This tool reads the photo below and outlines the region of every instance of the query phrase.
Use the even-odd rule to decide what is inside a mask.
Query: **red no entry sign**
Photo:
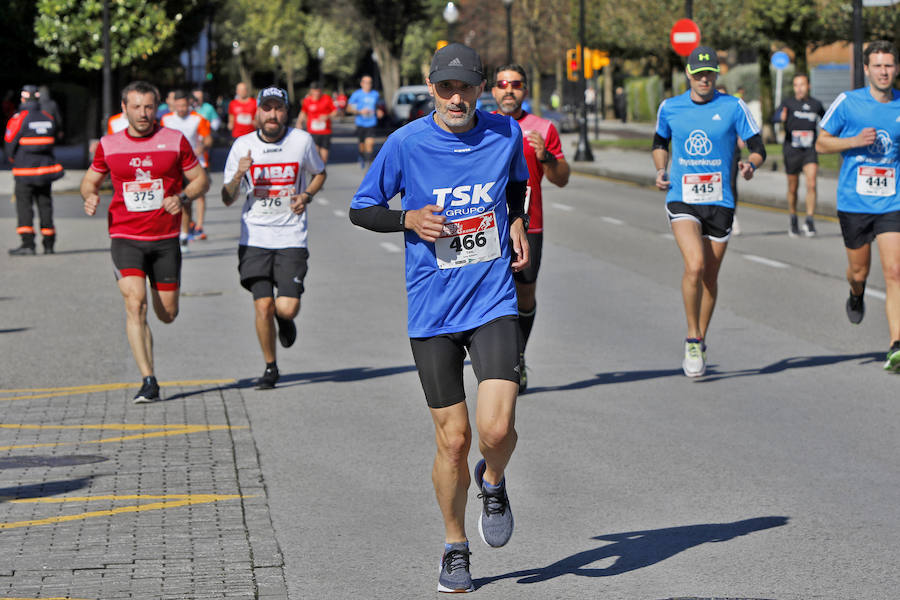
[[[681,56],[687,57],[700,43],[700,30],[696,23],[689,19],[685,18],[676,22],[672,28],[670,34],[670,40],[673,50]]]

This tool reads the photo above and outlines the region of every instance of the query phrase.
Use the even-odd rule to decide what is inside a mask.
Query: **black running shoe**
[[[797,215],[790,215],[790,223],[788,233],[790,237],[799,237],[800,233],[798,225],[798,219]]]
[[[273,389],[280,377],[280,375],[277,366],[275,367],[267,367],[257,383],[256,390],[264,390]]]
[[[851,291],[846,303],[846,311],[849,321],[853,324],[859,324],[863,319],[865,313],[864,294],[864,290],[862,295],[854,295]]]
[[[133,401],[135,404],[150,403],[155,402],[160,400],[159,387],[155,376],[148,376],[143,378],[142,385],[136,396],[134,397]]]
[[[8,251],[9,255],[14,256],[20,256],[35,255],[36,251],[34,246],[29,246],[23,245],[15,249],[11,249]]]
[[[278,325],[278,337],[282,346],[286,348],[291,347],[295,342],[297,335],[296,325],[292,319],[284,319],[276,315],[275,317]]]
[[[519,361],[518,366],[519,378],[520,376],[519,385],[519,395],[526,393],[528,383],[527,380],[527,373],[525,360],[524,353],[520,353]]]

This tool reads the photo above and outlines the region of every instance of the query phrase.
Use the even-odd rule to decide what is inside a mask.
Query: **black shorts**
[[[330,149],[332,134],[311,134],[315,144],[319,148],[326,149],[326,150]]]
[[[844,240],[845,247],[849,249],[857,249],[873,241],[878,234],[891,232],[900,232],[900,211],[896,211],[882,214],[854,213],[838,211],[838,215]]]
[[[411,347],[428,406],[432,408],[443,408],[465,401],[465,392],[463,380],[463,367],[467,349],[478,383],[491,378],[519,382],[518,366],[522,343],[517,316],[507,316],[495,319],[477,328],[459,333],[445,334],[424,338],[410,338]]]
[[[309,252],[306,248],[269,249],[242,245],[238,249],[239,263],[238,268],[242,286],[253,294],[254,300],[266,297],[274,297],[274,288],[278,287],[278,295],[299,299],[304,291],[303,281],[307,273]]]
[[[129,276],[147,277],[152,288],[162,291],[170,291],[179,289],[182,257],[178,238],[151,241],[135,240],[120,238],[111,238],[111,255],[115,270],[116,280]]]
[[[727,242],[730,238],[734,216],[734,209],[716,205],[688,204],[681,202],[670,202],[665,205],[670,223],[680,220],[691,220],[701,225],[701,236],[717,242]]]
[[[375,138],[375,127],[367,127],[357,126],[356,133],[359,143],[363,143],[367,138]]]
[[[514,278],[517,283],[522,283],[526,284],[535,283],[537,279],[540,267],[542,254],[542,246],[543,232],[537,233],[527,233],[527,239],[529,244],[530,260],[529,265],[523,270],[513,274]]]
[[[796,175],[800,173],[805,165],[811,163],[818,164],[817,154],[814,148],[794,148],[790,146],[784,146],[783,155],[786,175]]]

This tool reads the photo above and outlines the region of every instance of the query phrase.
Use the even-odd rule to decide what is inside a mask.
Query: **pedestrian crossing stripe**
[[[71,395],[95,393],[132,388],[139,388],[141,383],[126,383],[91,384],[87,385],[49,388],[0,389],[0,401],[7,401],[46,398]],[[233,384],[237,381],[233,379],[188,380],[182,381],[159,382],[160,387],[178,387],[212,385],[220,386]],[[19,394],[11,397],[5,397],[6,394]]]
[[[0,451],[5,450],[24,449],[85,444],[97,444],[130,441],[177,435],[185,435],[202,432],[225,431],[236,429],[243,429],[247,426],[211,425],[196,425],[186,424],[182,425],[122,424],[51,425],[23,424],[16,424],[0,423],[0,429],[35,430],[115,430],[123,432],[137,432],[125,435],[89,440],[68,441],[0,446]]]
[[[172,494],[168,495],[108,495],[58,498],[52,497],[17,499],[0,498],[13,504],[52,504],[76,502],[80,503],[102,501],[143,500],[160,500],[156,502],[116,507],[111,509],[92,511],[69,515],[62,515],[48,518],[13,522],[0,523],[0,530],[33,526],[48,525],[85,519],[172,508],[230,500],[256,497],[237,494]]]

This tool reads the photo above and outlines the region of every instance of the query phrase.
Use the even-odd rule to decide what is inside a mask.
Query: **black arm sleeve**
[[[512,181],[507,183],[506,192],[506,197],[508,209],[509,221],[511,224],[515,219],[524,215],[524,211],[527,188],[527,181],[516,182]]]
[[[751,153],[757,153],[761,155],[764,163],[767,156],[765,146],[759,133],[754,135],[745,141],[747,147]]]
[[[364,208],[350,208],[349,213],[349,217],[352,223],[363,228],[377,232],[400,232],[406,230],[401,219],[405,211],[399,210],[392,210],[380,205],[375,205]]]
[[[669,151],[669,147],[670,139],[664,138],[657,133],[654,133],[654,137],[652,145],[652,150],[661,149]]]

